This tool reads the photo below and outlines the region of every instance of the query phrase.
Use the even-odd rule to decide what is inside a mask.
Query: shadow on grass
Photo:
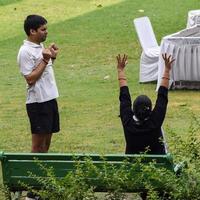
[[[183,11],[175,16],[168,15],[174,10],[174,3],[176,6],[182,6],[181,2],[177,0],[170,0],[168,1],[173,2],[166,12],[165,4],[157,4],[157,0],[152,0],[152,3],[149,5],[147,0],[142,1],[136,0],[135,1],[127,0],[120,3],[104,7],[103,4],[94,11],[83,14],[70,19],[61,21],[55,24],[50,24],[48,27],[49,31],[49,35],[46,43],[54,41],[58,44],[62,51],[60,52],[59,59],[64,63],[66,63],[76,69],[84,68],[88,69],[92,66],[95,66],[92,71],[87,72],[95,74],[96,71],[100,71],[99,65],[112,65],[109,63],[114,63],[115,56],[119,53],[127,53],[129,56],[129,61],[136,62],[135,66],[128,69],[130,74],[135,74],[131,78],[137,86],[138,88],[143,87],[151,87],[154,91],[155,83],[142,84],[138,84],[138,70],[139,66],[138,62],[141,54],[141,48],[132,22],[134,18],[146,15],[150,17],[157,33],[155,34],[160,38],[163,36],[161,30],[167,34],[167,32],[174,32],[178,30],[177,21],[184,23],[183,16],[188,8],[184,7]],[[24,31],[22,29],[20,34],[16,37],[2,40],[0,42],[1,47],[0,54],[0,58],[7,63],[7,60],[11,60],[11,62],[16,63],[16,55],[24,38]],[[21,0],[0,0],[0,2],[15,2]],[[160,26],[164,23],[166,25],[169,20],[171,25],[167,26]],[[140,8],[144,9],[144,13],[139,12]],[[155,4],[157,8],[156,16],[155,13]],[[167,18],[162,16],[164,15],[168,16]],[[101,74],[104,74],[103,69]]]
[[[13,4],[21,1],[23,0],[0,0],[0,6],[4,6],[9,4]]]
[[[92,44],[96,44],[96,42],[100,42],[102,46],[106,46],[106,44],[113,45],[108,47],[113,51],[117,50],[117,46],[127,46],[122,42],[126,42],[128,48],[133,48],[129,45],[138,42],[135,30],[133,26],[133,19],[137,17],[145,16],[145,15],[150,17],[157,30],[157,34],[159,38],[163,36],[158,32],[165,30],[166,33],[172,26],[175,30],[174,31],[170,30],[170,32],[174,32],[178,30],[177,25],[177,21],[183,22],[183,12],[185,15],[186,11],[183,11],[175,16],[168,16],[168,12],[172,12],[174,8],[174,5],[170,6],[167,11],[163,12],[165,8],[165,4],[157,4],[157,0],[152,0],[152,3],[149,5],[147,0],[143,1],[142,2],[138,0],[134,1],[130,0],[127,0],[120,3],[105,7],[102,5],[94,11],[90,12],[68,19],[64,21],[61,21],[56,24],[52,24],[48,27],[49,29],[49,33],[48,40],[62,41],[61,44],[71,45],[77,45],[84,47],[86,46],[82,46],[87,42],[92,49]],[[14,45],[17,41],[21,45],[24,34],[22,29],[20,34],[16,37],[3,40],[0,42],[9,46],[8,41]],[[0,0],[0,5],[5,4],[14,3],[23,0]],[[171,23],[171,27],[166,26],[160,27],[161,22],[166,24],[169,20]],[[183,5],[177,0],[169,0],[178,6]],[[155,4],[157,7],[157,13],[155,16]],[[139,12],[142,7],[144,9],[144,13]],[[163,17],[163,13],[167,15],[168,19]],[[135,55],[139,58],[140,52]],[[133,49],[138,47],[138,43]],[[176,17],[176,20],[173,19]],[[94,50],[91,52],[94,53]],[[136,50],[140,51],[140,49]]]

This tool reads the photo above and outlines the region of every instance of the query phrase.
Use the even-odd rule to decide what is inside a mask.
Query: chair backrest
[[[144,51],[148,49],[148,48],[157,47],[158,45],[151,23],[148,17],[140,17],[142,18],[137,18],[133,20],[138,37],[141,45]]]

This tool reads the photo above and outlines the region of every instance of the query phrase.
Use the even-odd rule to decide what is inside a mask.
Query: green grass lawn
[[[198,0],[152,0],[51,0],[45,1],[27,0],[5,1],[0,1],[0,16],[1,20],[0,33],[0,127],[1,138],[0,143],[0,151],[30,152],[31,136],[25,108],[25,82],[19,71],[16,61],[18,50],[25,36],[23,29],[23,21],[28,14],[36,13],[45,16],[48,21],[48,29],[49,33],[46,45],[52,42],[56,42],[60,48],[60,53],[55,65],[55,72],[60,95],[58,100],[61,118],[61,130],[59,134],[54,135],[50,152],[84,152],[107,153],[124,153],[124,142],[123,131],[118,116],[119,112],[118,87],[115,56],[119,53],[127,53],[129,57],[129,63],[127,69],[128,82],[132,96],[145,93],[155,100],[156,96],[155,90],[156,84],[139,84],[138,80],[141,49],[132,21],[135,17],[148,16],[152,23],[159,44],[163,36],[173,33],[186,27],[187,15],[189,10],[198,9],[200,5]],[[200,108],[199,104],[200,96],[198,91],[170,91],[169,96],[169,105],[164,127],[172,129],[178,134],[187,134],[192,112],[198,117]],[[169,143],[173,136],[166,133]],[[104,81],[105,75],[110,77]],[[138,12],[141,8],[145,12]]]

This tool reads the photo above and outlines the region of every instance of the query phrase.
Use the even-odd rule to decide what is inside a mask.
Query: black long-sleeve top
[[[126,143],[126,148],[125,153],[127,154],[142,153],[147,151],[148,154],[165,154],[165,149],[164,144],[162,140],[162,134],[161,127],[165,117],[167,107],[168,99],[168,89],[162,86],[161,85],[158,91],[157,98],[155,106],[150,115],[149,119],[145,121],[141,124],[139,124],[133,119],[132,104],[130,95],[129,90],[127,86],[120,87],[120,94],[119,98],[120,102],[120,115],[124,131]]]

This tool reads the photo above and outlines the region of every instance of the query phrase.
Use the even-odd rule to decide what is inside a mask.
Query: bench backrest
[[[19,181],[31,186],[35,188],[40,188],[40,184],[32,177],[31,177],[29,172],[38,176],[45,177],[44,171],[38,166],[38,163],[42,163],[46,168],[53,167],[56,177],[63,178],[69,172],[75,170],[78,161],[80,163],[85,163],[87,159],[91,160],[92,164],[96,166],[100,169],[104,163],[111,166],[111,165],[118,169],[126,160],[130,165],[136,162],[140,159],[142,163],[155,162],[155,167],[163,167],[168,169],[172,171],[174,170],[174,166],[171,154],[161,155],[127,155],[119,155],[115,154],[105,155],[102,156],[97,154],[68,154],[50,153],[46,154],[42,153],[8,153],[0,152],[0,158],[2,165],[2,170],[3,180],[4,184],[8,186],[11,191],[20,191],[24,189]],[[94,183],[97,190],[107,190],[99,185],[97,180]]]

